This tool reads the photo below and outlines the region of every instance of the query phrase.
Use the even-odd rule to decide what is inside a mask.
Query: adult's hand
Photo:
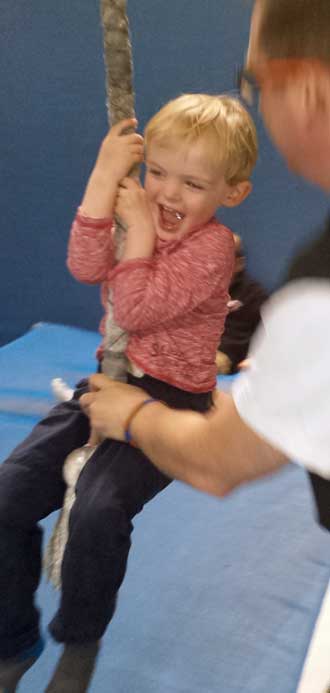
[[[89,379],[90,392],[83,395],[80,399],[80,404],[90,420],[91,426],[93,430],[103,437],[113,438],[119,440],[124,440],[125,425],[131,413],[139,403],[145,400],[149,396],[146,392],[139,388],[112,380],[106,376],[101,374],[94,374]]]

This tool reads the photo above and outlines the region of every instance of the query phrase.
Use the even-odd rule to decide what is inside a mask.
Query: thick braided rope
[[[125,118],[135,117],[134,104],[132,53],[126,4],[126,0],[101,0],[101,13],[103,28],[104,52],[104,59],[106,71],[106,83],[107,103],[109,124],[113,125]],[[102,366],[102,372],[117,380],[126,380],[127,362],[125,351],[127,343],[127,335],[115,322],[113,312],[112,296],[110,290],[108,300],[108,313],[105,327],[104,350]],[[125,227],[116,218],[115,240],[117,261],[121,258],[125,237]],[[131,171],[131,175],[137,175],[138,169]]]
[[[132,54],[129,33],[129,26],[126,8],[126,0],[101,0],[101,15],[103,28],[104,46],[104,58],[106,70],[106,84],[108,117],[110,126],[125,118],[135,117],[134,104]],[[62,509],[45,552],[44,561],[44,567],[49,579],[58,590],[61,586],[61,568],[65,548],[68,538],[70,513],[75,501],[75,487],[80,474],[85,465],[95,450],[96,446],[87,445],[82,448],[74,451],[65,460],[63,472],[67,487]],[[111,292],[109,292],[109,300],[104,343],[104,354],[102,364],[102,371],[113,378],[119,380],[126,380],[127,362],[125,351],[127,340],[127,335],[114,321]],[[125,236],[125,228],[121,225],[120,220],[116,219],[115,241],[116,245],[116,261],[120,259],[122,252]],[[135,176],[139,173],[136,166],[130,173]]]
[[[129,26],[126,8],[126,0],[101,0],[101,15],[103,27],[104,49],[104,58],[106,73],[106,85],[107,101],[109,125],[113,125],[125,118],[134,117],[134,104],[132,54],[129,32]]]

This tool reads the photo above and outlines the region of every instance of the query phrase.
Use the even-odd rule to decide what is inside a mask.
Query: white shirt
[[[300,464],[326,478],[330,478],[330,282],[323,279],[305,279],[292,282],[273,296],[262,309],[262,325],[257,331],[251,345],[250,356],[252,360],[251,368],[235,381],[232,392],[237,409],[242,419],[254,430],[272,445]]]

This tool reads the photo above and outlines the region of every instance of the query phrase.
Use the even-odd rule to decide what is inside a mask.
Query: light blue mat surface
[[[301,468],[291,466],[277,476],[242,489],[223,501],[208,497],[175,482],[160,496],[150,503],[136,519],[127,577],[121,590],[117,613],[107,632],[91,693],[295,693],[309,641],[330,574],[330,536],[315,524],[308,482]],[[34,423],[53,402],[50,386],[51,377],[63,377],[71,384],[95,369],[94,354],[99,335],[74,328],[44,324],[37,326],[22,338],[0,349],[0,451],[2,459],[29,431]],[[19,690],[23,693],[42,693],[52,670],[59,648],[48,639],[46,650],[37,664],[26,676]],[[55,608],[57,596],[44,582],[38,592],[45,627]],[[43,525],[48,536],[53,523],[52,516]]]

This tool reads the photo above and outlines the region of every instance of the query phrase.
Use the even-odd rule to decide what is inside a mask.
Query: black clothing
[[[268,297],[266,290],[256,281],[251,278],[244,269],[235,276],[229,290],[231,301],[238,301],[238,308],[228,313],[225,324],[224,330],[219,347],[219,350],[227,355],[232,362],[231,373],[237,372],[239,363],[246,358],[248,351],[251,338],[260,320],[260,310],[261,306]]]

